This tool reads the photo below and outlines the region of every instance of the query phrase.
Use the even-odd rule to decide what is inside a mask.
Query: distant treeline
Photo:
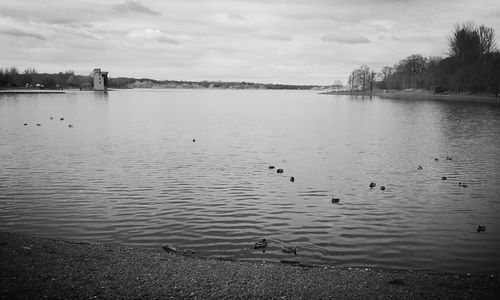
[[[46,88],[50,89],[61,88],[90,88],[92,84],[92,80],[91,76],[75,75],[73,71],[60,72],[55,74],[39,73],[33,68],[29,68],[21,72],[15,67],[7,67],[5,68],[0,68],[0,88]]]
[[[380,72],[375,72],[365,65],[353,71],[350,75],[348,81],[349,88],[354,91],[363,91],[375,88],[400,90],[405,89],[426,89],[441,93],[451,92],[458,93],[492,93],[496,95],[500,92],[500,53],[496,46],[494,29],[482,25],[477,27],[471,22],[457,25],[448,39],[449,47],[448,57],[425,57],[419,54],[414,54],[400,61],[393,66],[384,66]]]
[[[5,68],[0,68],[0,88],[44,88],[48,89],[67,88],[91,89],[93,85],[93,81],[91,75],[75,75],[73,71],[60,72],[55,74],[39,73],[33,68],[29,68],[21,72],[15,67],[7,67]],[[152,79],[144,78],[139,79],[119,77],[117,78],[108,78],[108,88],[186,88],[190,89],[205,88],[229,89],[311,89],[318,86],[311,85],[266,84],[245,82],[232,82],[210,81],[195,82],[189,81],[173,81],[165,80],[161,81]]]
[[[305,90],[314,88],[319,86],[311,85],[299,85],[277,84],[267,84],[247,82],[233,82],[211,81],[203,81],[199,82],[189,81],[161,80],[157,80],[145,78],[140,79],[119,77],[120,78],[109,78],[109,87],[114,88],[185,88],[190,89],[204,88],[227,89],[286,89]]]

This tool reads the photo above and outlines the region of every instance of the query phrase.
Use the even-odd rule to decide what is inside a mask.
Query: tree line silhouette
[[[499,95],[500,89],[500,53],[496,46],[494,29],[483,25],[479,26],[470,22],[456,25],[448,40],[448,56],[444,58],[440,57],[425,57],[419,54],[413,54],[399,61],[393,66],[384,66],[378,73],[364,65],[350,73],[348,81],[349,88],[353,91],[365,91],[373,88],[402,90],[403,89],[425,89],[432,90],[437,93],[478,93]]]

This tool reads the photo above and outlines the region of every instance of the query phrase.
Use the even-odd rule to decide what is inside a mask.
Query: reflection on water
[[[500,106],[493,105],[427,101],[405,101],[318,95],[311,92],[283,91],[240,91],[124,90],[105,93],[74,92],[58,95],[0,95],[0,230],[71,239],[117,243],[132,246],[158,247],[167,244],[196,250],[199,255],[273,261],[290,258],[308,263],[463,272],[499,272],[500,222],[498,218],[500,206]],[[298,247],[297,255],[283,253],[281,243],[289,243]],[[263,238],[269,240],[265,253],[253,249],[254,243]],[[267,168],[269,164],[284,169],[283,175]],[[487,225],[486,232],[476,233],[477,225]],[[370,182],[378,183],[374,190],[367,187]],[[458,182],[467,182],[467,188],[458,187]],[[332,197],[340,197],[340,203],[332,203]]]

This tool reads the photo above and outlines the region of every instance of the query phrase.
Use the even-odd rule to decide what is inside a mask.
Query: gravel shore
[[[500,299],[500,283],[497,275],[426,274],[408,271],[394,271],[357,268],[347,268],[308,266],[295,266],[283,264],[229,261],[168,253],[161,249],[126,248],[107,245],[71,242],[0,232],[0,299],[84,299],[179,298],[202,299],[246,298],[283,299],[449,299]]]

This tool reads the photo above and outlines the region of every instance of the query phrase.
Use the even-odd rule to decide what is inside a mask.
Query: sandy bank
[[[191,298],[206,299],[235,298],[267,298],[316,299],[320,298],[359,299],[389,298],[404,299],[466,299],[500,299],[500,284],[498,276],[488,275],[469,276],[465,275],[416,273],[408,271],[401,272],[357,268],[303,267],[266,263],[237,262],[182,256],[167,253],[161,249],[148,249],[115,247],[106,245],[79,243],[32,237],[8,233],[0,233],[0,295],[1,299],[34,298],[96,299],[101,298]]]
[[[384,92],[383,90],[374,90],[372,95],[370,92],[362,92],[352,94],[354,96],[377,96],[383,98],[391,99],[410,100],[436,100],[451,101],[466,102],[485,103],[500,104],[500,98],[497,98],[491,95],[449,94],[435,94],[430,91],[418,89],[410,89],[406,90],[399,91],[395,90],[389,90]],[[352,95],[349,92],[329,92],[324,94],[332,95]]]

